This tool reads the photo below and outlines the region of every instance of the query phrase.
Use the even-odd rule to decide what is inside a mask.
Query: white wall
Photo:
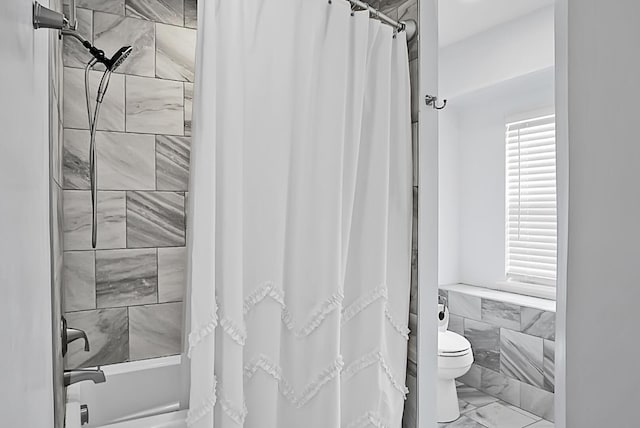
[[[440,49],[439,58],[439,92],[442,97],[451,99],[457,96],[497,84],[529,73],[546,69],[554,65],[554,8],[551,6],[512,21]]]
[[[640,257],[640,144],[637,128],[640,94],[640,3],[636,0],[603,1],[599,0],[568,0],[568,40],[569,230],[566,312],[566,381],[567,427],[638,427],[638,404],[640,400],[640,371],[638,367],[638,327],[640,323],[640,288],[638,269]]]
[[[540,113],[541,108],[547,111],[554,105],[554,78],[552,68],[543,71],[530,74],[452,99],[449,107],[440,113],[440,199],[439,236],[440,240],[439,269],[439,284],[460,282],[483,286],[495,286],[497,281],[504,280],[505,256],[505,198],[504,193],[505,171],[505,123],[515,115],[531,112]]]
[[[418,428],[436,428],[436,390],[433,386],[437,380],[437,325],[429,314],[437,314],[438,274],[438,113],[420,101],[419,106],[419,220],[418,228],[419,280],[418,359],[418,398]],[[438,78],[438,45],[437,0],[419,0],[420,25],[419,62],[419,99],[425,94],[437,94]]]
[[[438,284],[452,284],[460,281],[459,250],[459,236],[460,182],[461,171],[460,167],[459,130],[459,113],[455,106],[452,102],[447,108],[439,113],[438,122],[438,155],[439,161],[438,182],[439,186],[438,203],[439,238],[438,243]]]
[[[0,51],[2,58],[0,85],[0,128],[2,132],[0,148],[0,286],[2,290],[0,301],[0,369],[2,373],[2,386],[0,390],[1,426],[12,427],[49,428],[53,426],[53,410],[51,312],[50,294],[51,290],[49,219],[48,61],[48,32],[44,30],[34,31],[32,25],[32,4],[30,0],[3,0],[0,4]]]

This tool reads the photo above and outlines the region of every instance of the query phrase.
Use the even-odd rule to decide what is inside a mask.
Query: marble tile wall
[[[477,389],[519,408],[550,421],[554,420],[554,407],[555,313],[457,292],[440,290],[440,294],[448,298],[450,314],[450,324],[449,329],[465,336],[472,345],[475,361],[469,372],[459,380],[469,386]]]
[[[61,246],[64,250],[64,260],[61,264],[64,294],[63,306],[69,326],[84,329],[90,338],[92,352],[83,352],[81,344],[71,343],[66,364],[70,368],[114,363],[177,354],[181,351],[184,294],[186,285],[185,210],[189,179],[191,110],[193,94],[196,30],[196,0],[77,0],[78,30],[109,56],[123,45],[131,45],[134,51],[113,75],[101,111],[96,138],[98,165],[98,245],[96,251],[91,248],[91,213],[89,171],[89,135],[84,90],[84,66],[90,57],[77,41],[70,38],[64,40],[62,56],[64,83],[64,94],[60,117],[64,127],[64,144],[60,138],[60,160],[57,172],[60,200],[65,206],[60,216]],[[103,70],[90,72],[90,89],[94,94]]]

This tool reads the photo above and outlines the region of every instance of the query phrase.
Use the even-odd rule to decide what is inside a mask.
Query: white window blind
[[[506,271],[508,279],[544,285],[555,285],[557,268],[557,224],[555,116],[551,115],[507,124],[506,135],[506,236]]]

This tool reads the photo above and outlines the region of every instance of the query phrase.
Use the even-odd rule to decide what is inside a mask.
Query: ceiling
[[[553,4],[555,0],[439,0],[438,8],[439,20],[439,42],[440,46],[448,45],[512,20],[523,16],[542,8]]]

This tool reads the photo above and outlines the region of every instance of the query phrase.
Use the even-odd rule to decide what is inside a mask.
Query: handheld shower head
[[[121,65],[132,52],[132,46],[124,46],[117,51],[111,58],[112,59],[107,60],[105,64],[109,70],[114,71]]]

